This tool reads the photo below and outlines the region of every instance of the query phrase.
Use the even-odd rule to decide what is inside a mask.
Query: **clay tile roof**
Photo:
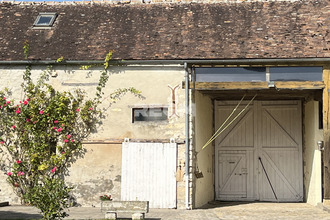
[[[239,3],[224,3],[202,4],[197,3],[181,4],[38,4],[25,4],[0,3],[0,60],[24,60],[22,47],[25,40],[29,41],[31,49],[30,58],[40,60],[51,60],[62,56],[68,60],[102,60],[110,49],[115,51],[114,59],[137,60],[176,59],[221,59],[254,58],[294,58],[317,57],[330,57],[330,5],[328,0],[310,1],[243,2]],[[53,27],[49,29],[33,29],[33,24],[39,12],[57,12],[58,16]]]

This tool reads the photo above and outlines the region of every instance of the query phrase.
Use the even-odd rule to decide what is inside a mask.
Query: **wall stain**
[[[114,181],[121,182],[121,175],[117,175]]]

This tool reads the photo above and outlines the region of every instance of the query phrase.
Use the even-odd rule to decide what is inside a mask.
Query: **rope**
[[[203,148],[211,143],[213,138],[215,137],[220,130],[227,122],[231,117],[237,109],[241,103],[244,99],[246,95],[247,94],[245,94],[240,101],[236,106],[231,113],[227,118],[218,129],[204,145],[202,148],[203,150]]]
[[[229,117],[226,120],[220,127],[214,135],[212,135],[212,136],[202,148],[201,150],[202,150],[206,147],[213,141],[224,131],[241,115],[247,108],[250,105],[257,95],[256,93],[254,96],[242,110],[234,117],[232,121],[228,124],[219,132],[218,132],[223,125],[229,120]],[[232,114],[230,116],[230,118],[233,113],[234,112],[232,112]],[[243,100],[242,98],[241,102]],[[198,154],[200,152],[199,150]],[[234,110],[236,111],[235,108]]]

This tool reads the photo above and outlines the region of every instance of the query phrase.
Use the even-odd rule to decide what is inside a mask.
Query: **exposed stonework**
[[[25,59],[21,53],[24,40],[29,40],[31,47],[31,58],[39,60],[56,59],[61,56],[68,60],[101,60],[109,49],[115,50],[114,58],[127,60],[184,59],[221,59],[254,58],[294,58],[317,57],[330,57],[329,16],[330,6],[327,0],[318,1],[293,1],[225,3],[203,4],[198,3],[180,4],[97,4],[93,3],[85,4],[18,4],[4,3],[0,4],[0,33],[0,60],[20,60]],[[51,29],[35,29],[31,27],[39,12],[57,12],[59,15]]]

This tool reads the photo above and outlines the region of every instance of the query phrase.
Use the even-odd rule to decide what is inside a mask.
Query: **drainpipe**
[[[185,201],[186,209],[190,209],[189,200],[189,143],[190,145],[189,140],[189,75],[188,71],[187,62],[184,63],[185,77],[185,123],[185,154],[186,152],[185,159]]]

